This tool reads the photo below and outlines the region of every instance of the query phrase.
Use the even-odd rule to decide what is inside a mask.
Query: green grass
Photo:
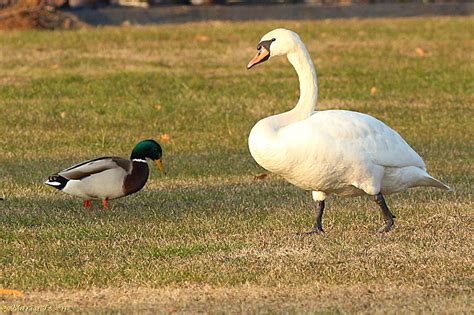
[[[9,31],[0,33],[0,108],[3,118],[0,127],[0,194],[6,198],[0,202],[0,287],[25,291],[25,297],[0,296],[0,311],[16,310],[67,309],[122,311],[132,310],[172,312],[366,312],[468,312],[473,310],[472,243],[473,109],[472,18],[415,18],[411,19],[336,20],[312,22],[216,23],[141,27],[111,27],[73,31]],[[297,31],[309,49],[319,73],[319,109],[341,108],[369,113],[393,127],[423,156],[430,172],[456,189],[451,194],[433,189],[416,189],[386,198],[397,218],[395,229],[386,236],[374,233],[383,221],[371,198],[332,198],[327,205],[324,236],[300,237],[295,233],[309,229],[313,221],[314,204],[309,195],[272,174],[265,181],[253,178],[262,171],[247,151],[247,136],[254,123],[263,117],[289,109],[297,102],[298,84],[294,71],[284,58],[274,59],[249,71],[244,70],[262,34],[280,25]],[[168,175],[164,177],[153,166],[151,177],[144,189],[131,197],[111,201],[112,209],[102,210],[97,202],[92,209],[82,209],[80,199],[70,197],[42,184],[49,174],[85,159],[108,154],[128,156],[134,144],[145,137],[158,139],[161,134],[170,134],[170,141],[162,142]],[[419,57],[415,48],[422,48],[425,54]],[[373,86],[378,90],[373,97],[370,92]]]

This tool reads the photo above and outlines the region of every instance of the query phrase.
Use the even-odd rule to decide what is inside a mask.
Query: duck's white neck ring
[[[131,162],[136,162],[147,163],[145,159],[140,159],[136,158],[131,160],[133,161]]]

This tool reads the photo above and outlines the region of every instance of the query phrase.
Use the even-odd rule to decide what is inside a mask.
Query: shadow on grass
[[[172,189],[143,190],[133,195],[118,199],[109,201],[109,209],[103,209],[100,200],[95,200],[90,208],[83,208],[81,199],[69,196],[60,192],[51,197],[35,196],[23,198],[17,197],[10,197],[2,202],[1,216],[0,220],[4,226],[29,228],[45,226],[49,227],[66,225],[70,224],[77,225],[96,223],[102,220],[113,222],[146,223],[174,222],[178,223],[188,217],[193,217],[204,220],[216,216],[227,217],[230,225],[234,221],[239,221],[257,216],[258,220],[263,219],[275,210],[287,207],[293,208],[296,203],[302,206],[306,197],[304,192],[281,181],[265,182],[249,182],[238,183],[213,183],[196,186],[176,186]]]
[[[314,204],[309,193],[295,187],[280,179],[272,179],[264,181],[254,181],[250,179],[232,183],[223,183],[215,178],[209,178],[209,184],[205,179],[192,186],[173,183],[172,188],[145,189],[133,195],[110,201],[108,210],[102,207],[100,200],[95,200],[90,208],[82,208],[82,199],[69,196],[58,191],[54,196],[12,197],[1,202],[0,221],[5,229],[56,228],[60,229],[86,226],[115,225],[118,229],[153,225],[154,229],[164,229],[165,235],[200,235],[211,232],[214,228],[218,233],[228,233],[239,232],[242,227],[251,232],[266,228],[273,229],[283,226],[291,226],[296,229],[300,226],[311,226],[313,218]],[[379,213],[378,208],[368,196],[356,198],[329,198],[325,217],[330,225],[350,223],[354,221],[369,222],[378,222]],[[396,214],[408,212],[414,214],[413,205],[424,205],[439,201],[454,201],[465,198],[465,191],[455,194],[438,191],[434,189],[418,189],[386,198],[389,204]],[[166,226],[173,228],[167,231]]]

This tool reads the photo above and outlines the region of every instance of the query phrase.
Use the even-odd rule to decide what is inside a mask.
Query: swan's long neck
[[[318,91],[317,84],[317,75],[313,63],[309,54],[303,43],[300,43],[299,48],[296,52],[291,53],[287,55],[288,61],[292,64],[296,71],[299,79],[300,89],[300,97],[296,106],[288,113],[292,118],[290,123],[309,117],[316,107]]]
[[[283,128],[295,122],[308,118],[315,109],[317,98],[317,77],[313,63],[303,43],[299,43],[299,49],[287,55],[288,60],[294,67],[298,75],[300,86],[300,97],[296,106],[290,111],[268,117],[263,119],[256,124],[252,130],[249,137],[249,146],[251,154],[260,165],[268,170],[281,174],[285,174],[286,170],[292,166],[287,163],[288,156],[291,155],[287,151],[286,143],[282,142],[279,136],[279,131]]]

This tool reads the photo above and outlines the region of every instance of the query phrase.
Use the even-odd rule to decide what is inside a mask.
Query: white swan
[[[296,70],[300,84],[300,97],[296,106],[290,111],[264,118],[253,127],[249,136],[249,148],[252,156],[258,164],[269,171],[280,175],[293,184],[303,189],[312,191],[312,197],[317,203],[317,213],[315,225],[309,233],[322,232],[322,218],[326,197],[332,194],[344,196],[372,195],[381,209],[386,223],[378,232],[389,232],[394,223],[394,216],[386,205],[383,194],[391,194],[416,186],[431,186],[449,190],[450,188],[427,173],[423,160],[404,140],[398,133],[377,119],[368,115],[352,111],[338,110],[315,111],[317,96],[317,78],[314,66],[308,52],[296,32],[284,29],[276,29],[263,36],[257,47],[258,53],[248,64],[248,69],[275,56],[285,55]]]

